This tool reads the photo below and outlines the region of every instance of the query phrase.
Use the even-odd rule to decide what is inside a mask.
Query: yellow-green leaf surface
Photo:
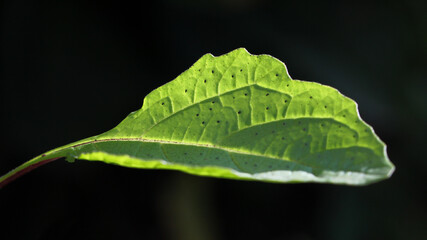
[[[141,109],[132,113],[113,129],[104,133],[52,150],[29,161],[0,178],[0,186],[26,171],[53,159],[64,157],[70,160],[77,159],[105,162],[133,168],[174,169],[198,175],[238,179],[274,182],[321,182],[356,185],[371,183],[389,177],[395,168],[387,158],[385,145],[375,134],[372,128],[359,117],[356,103],[333,88],[316,83],[291,79],[284,64],[270,55],[251,55],[245,49],[241,48],[219,57],[206,54],[189,69],[175,79],[148,94]]]

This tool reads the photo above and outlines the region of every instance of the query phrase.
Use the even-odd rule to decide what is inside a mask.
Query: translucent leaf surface
[[[242,48],[218,57],[206,54],[189,69],[172,81],[151,92],[145,99],[141,109],[132,113],[113,129],[100,135],[85,139],[50,151],[27,162],[0,178],[0,186],[28,170],[54,159],[65,157],[69,160],[78,159],[105,162],[134,168],[174,169],[198,175],[250,180],[278,182],[322,182],[357,185],[370,183],[389,177],[394,169],[386,154],[385,146],[368,125],[359,117],[356,103],[333,88],[316,83],[291,79],[284,64],[277,59],[268,55],[252,55]]]

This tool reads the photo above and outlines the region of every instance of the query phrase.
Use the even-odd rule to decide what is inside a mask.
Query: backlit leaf
[[[277,59],[268,55],[252,55],[242,48],[218,57],[206,54],[189,69],[172,81],[151,92],[145,99],[141,109],[132,113],[113,129],[104,133],[52,150],[29,161],[0,178],[0,187],[24,172],[51,160],[64,157],[68,160],[78,159],[104,162],[133,168],[174,169],[197,175],[274,182],[321,182],[356,185],[366,184],[389,177],[395,169],[386,154],[385,144],[375,135],[372,128],[359,117],[356,103],[333,88],[316,83],[291,79],[284,64]]]

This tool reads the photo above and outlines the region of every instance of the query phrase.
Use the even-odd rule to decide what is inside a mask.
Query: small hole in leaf
[[[164,102],[162,102],[161,105],[164,105]]]
[[[212,108],[209,108],[209,110],[212,110]]]
[[[208,81],[205,79],[204,82],[205,83]]]
[[[249,94],[245,93],[244,95],[247,96]]]
[[[196,117],[200,116],[198,115],[200,114],[196,114]]]
[[[214,72],[214,70],[212,70],[212,75]]]
[[[187,89],[185,89],[185,94],[187,91]]]
[[[212,101],[212,104],[216,103],[214,102],[216,101]]]
[[[267,93],[266,96],[269,96],[269,93]]]
[[[232,75],[232,78],[234,78],[234,75]]]
[[[220,123],[220,120],[218,120],[217,123]]]
[[[205,124],[205,121],[202,121],[202,124]]]
[[[240,69],[240,73],[241,72],[244,70]]]
[[[276,77],[280,76],[278,75],[280,74],[276,73]]]
[[[241,114],[241,111],[236,112],[239,114]]]
[[[314,97],[310,96],[310,100],[311,99]]]
[[[286,103],[287,103],[287,100],[283,101]]]
[[[266,110],[269,110],[269,107],[266,107]]]

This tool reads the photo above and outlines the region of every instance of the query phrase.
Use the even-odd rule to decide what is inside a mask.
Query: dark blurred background
[[[1,2],[1,147],[0,174],[4,174],[21,163],[47,150],[111,129],[131,112],[141,107],[144,96],[154,89],[172,80],[206,53],[221,55],[242,46],[254,54],[270,54],[285,62],[292,78],[314,81],[333,86],[357,102],[362,118],[373,127],[388,147],[388,155],[397,168],[391,179],[365,187],[357,187],[311,184],[271,184],[196,177],[172,171],[130,169],[96,162],[77,161],[73,164],[60,160],[46,165],[20,178],[0,191],[0,239],[177,239],[181,240],[248,239],[287,239],[300,240],[323,239],[427,239],[427,192],[425,176],[427,165],[421,150],[425,147],[426,119],[427,34],[426,1],[379,1],[361,2],[317,1],[223,0],[217,1],[173,0],[131,2],[113,1],[46,1],[7,0]]]

